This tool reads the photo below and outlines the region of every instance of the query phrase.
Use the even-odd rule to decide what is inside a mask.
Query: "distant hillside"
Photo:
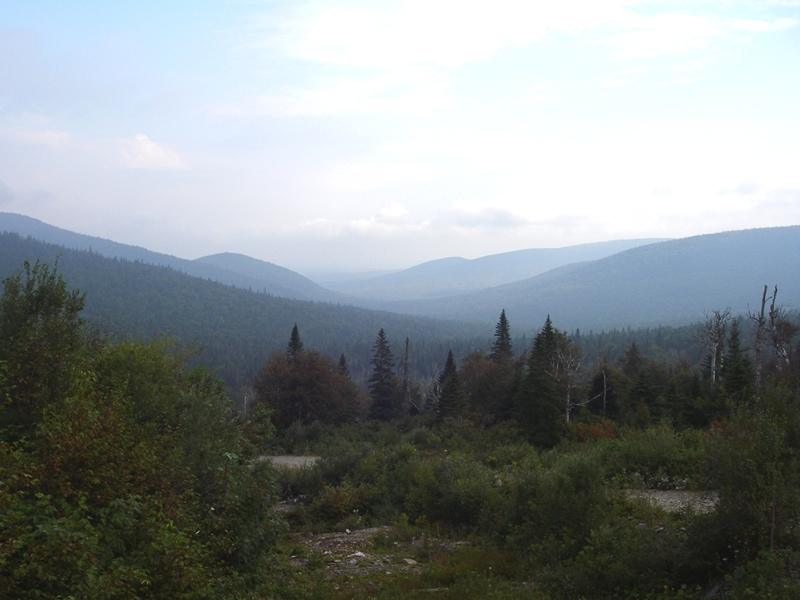
[[[682,324],[703,318],[704,312],[729,306],[736,315],[759,304],[764,285],[778,285],[780,302],[795,308],[800,307],[800,225],[712,234],[652,244],[628,250],[600,260],[568,265],[523,281],[449,298],[426,301],[383,303],[384,308],[404,313],[491,322],[504,307],[513,326],[534,329],[540,327],[548,313],[557,327],[571,329],[579,327],[583,330],[619,327]]]
[[[0,213],[0,231],[14,232],[22,236],[69,248],[92,251],[111,258],[119,258],[172,268],[191,275],[246,289],[266,292],[277,296],[296,299],[335,302],[347,301],[343,296],[325,289],[299,274],[279,266],[240,255],[224,254],[206,257],[192,261],[105,239],[76,233],[49,225],[33,218],[11,213]]]
[[[327,282],[328,287],[358,298],[387,301],[400,300],[410,300],[445,297],[496,286],[529,278],[567,264],[603,258],[628,249],[661,241],[660,239],[640,239],[636,240],[619,240],[550,249],[528,249],[492,255],[470,260],[457,257],[445,258],[427,262],[399,272],[375,277],[350,281]]]
[[[378,329],[384,328],[392,341],[395,354],[399,360],[403,341],[408,336],[412,342],[411,366],[415,377],[424,378],[438,375],[450,347],[461,356],[474,347],[485,347],[492,336],[492,327],[400,315],[331,304],[292,300],[239,289],[184,274],[171,268],[103,257],[99,253],[69,249],[8,233],[0,233],[0,279],[19,268],[24,260],[34,261],[39,258],[52,264],[59,254],[59,270],[69,285],[87,293],[85,317],[103,323],[107,330],[146,339],[168,332],[184,344],[193,341],[206,348],[199,361],[217,371],[233,389],[249,384],[255,372],[270,352],[285,348],[292,326],[296,321],[305,344],[336,357],[344,351],[354,377],[362,378],[369,373],[372,348]]]
[[[256,283],[252,288],[258,290],[266,289],[271,293],[285,297],[323,301],[333,301],[344,302],[348,299],[344,296],[325,289],[302,275],[283,267],[244,255],[235,253],[222,253],[195,259],[192,263],[199,265],[209,265],[242,276]],[[273,286],[286,291],[279,294],[269,290],[268,286]],[[219,279],[221,283],[227,283]]]

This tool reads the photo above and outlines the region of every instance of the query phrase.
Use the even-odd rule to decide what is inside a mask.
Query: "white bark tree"
[[[700,327],[697,336],[705,348],[709,349],[710,357],[710,377],[712,384],[717,382],[717,371],[719,366],[718,362],[722,359],[727,332],[730,319],[730,308],[726,308],[724,311],[714,310],[712,315],[706,314],[706,320]]]

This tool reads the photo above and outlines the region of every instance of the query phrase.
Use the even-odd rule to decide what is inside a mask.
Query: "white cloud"
[[[266,32],[280,31],[271,44],[289,57],[321,63],[382,70],[412,65],[432,65],[449,68],[488,59],[509,47],[523,47],[543,38],[551,32],[579,32],[619,18],[623,7],[631,2],[616,0],[599,0],[589,3],[578,0],[551,2],[524,0],[497,0],[490,5],[476,0],[408,0],[403,2],[385,3],[350,2],[332,6],[311,1],[296,9],[291,17],[276,25],[273,20],[261,20]]]
[[[661,14],[648,16],[630,15],[614,25],[613,29],[622,31],[605,40],[605,44],[617,50],[622,58],[649,58],[668,54],[683,53],[708,47],[711,39],[723,33],[719,24],[706,17],[681,14]]]
[[[0,205],[12,202],[15,198],[15,196],[8,186],[4,182],[0,181]]]
[[[398,182],[424,179],[432,175],[434,170],[412,161],[406,162],[390,162],[386,164],[382,164],[376,161],[368,162],[351,162],[332,165],[322,177],[320,181],[322,189],[340,192],[359,192],[377,190]]]
[[[754,20],[747,20],[741,19],[731,21],[726,25],[732,29],[753,32],[758,32],[781,31],[798,26],[798,20],[791,18],[780,18],[772,21]]]
[[[299,115],[320,116],[353,113],[367,113],[397,115],[427,115],[435,113],[451,103],[446,93],[449,83],[441,75],[425,69],[405,69],[366,76],[342,75],[321,77],[303,87],[288,87],[273,93],[257,95],[237,102],[218,104],[211,107],[210,112],[223,115],[246,116],[273,115],[290,117]]]
[[[178,153],[151,140],[145,134],[137,134],[133,138],[120,141],[122,163],[128,168],[162,171],[179,170],[188,168],[188,166]]]
[[[18,127],[0,129],[0,135],[24,144],[34,146],[45,146],[54,149],[61,149],[65,147],[69,140],[69,134],[60,131],[45,129],[33,129]]]
[[[453,227],[467,229],[515,229],[531,225],[531,221],[503,208],[485,207],[474,210],[455,209],[437,215],[434,223],[441,228],[448,228]]]
[[[746,18],[731,19],[718,15],[694,14],[703,7],[690,5],[683,11],[660,12],[645,0],[564,0],[557,2],[526,0],[498,0],[491,5],[475,0],[403,0],[377,3],[355,0],[333,3],[309,0],[255,18],[248,43],[243,45],[247,52],[267,51],[270,56],[306,63],[292,83],[267,94],[256,95],[216,109],[227,114],[307,115],[318,116],[353,113],[431,115],[457,104],[453,85],[463,74],[464,67],[567,35],[584,37],[592,45],[606,46],[620,59],[632,60],[653,59],[670,56],[697,61],[717,49],[717,43],[742,34],[778,31],[797,26],[797,19],[781,17],[769,20]],[[532,88],[519,102],[551,102],[558,97],[541,88]],[[607,88],[627,84],[636,75],[623,78],[601,74],[597,79]],[[693,83],[696,78],[671,76],[666,85]]]

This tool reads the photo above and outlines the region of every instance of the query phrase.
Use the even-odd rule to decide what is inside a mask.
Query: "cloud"
[[[735,194],[750,196],[755,194],[762,188],[759,184],[751,181],[747,181],[741,183],[731,191]]]
[[[782,18],[771,21],[740,19],[729,20],[723,18],[674,13],[666,13],[650,15],[639,15],[628,12],[624,17],[611,25],[610,30],[616,32],[602,42],[617,51],[618,58],[633,59],[645,59],[677,54],[686,54],[700,50],[708,50],[714,41],[730,38],[737,32],[762,33],[781,31],[795,27],[799,24],[796,19]]]
[[[127,168],[163,171],[188,169],[188,166],[178,153],[151,140],[145,134],[138,134],[132,138],[120,141],[122,162]]]
[[[41,129],[31,129],[18,127],[0,129],[0,134],[15,141],[20,142],[26,145],[39,146],[45,146],[54,149],[61,149],[65,147],[69,140],[69,134],[60,131]]]
[[[514,229],[530,225],[531,221],[515,214],[508,210],[490,207],[487,207],[475,210],[456,209],[439,215],[435,222],[438,227],[455,227],[469,229]]]
[[[259,17],[255,24],[256,39],[251,41],[252,45],[273,48],[291,58],[339,66],[385,70],[405,66],[427,65],[451,69],[475,62],[487,60],[509,48],[526,46],[555,32],[578,33],[622,18],[622,7],[633,2],[622,0],[596,0],[590,3],[580,0],[564,0],[560,2],[532,2],[528,0],[497,0],[490,6],[476,0],[408,0],[390,3],[339,2],[336,7],[318,2],[296,3],[293,12]]]
[[[358,162],[352,162],[336,164],[328,168],[320,180],[321,186],[325,189],[340,192],[355,192],[372,191],[386,187],[391,184],[404,181],[421,180],[431,176],[435,170],[426,166],[414,163],[410,162],[394,162],[387,164],[381,164],[377,162],[364,163]]]
[[[717,52],[721,43],[745,40],[746,35],[780,31],[797,26],[797,19],[783,17],[771,19],[737,18],[701,13],[705,8],[690,4],[668,12],[644,0],[613,0],[541,2],[526,0],[498,0],[490,7],[476,0],[402,0],[380,3],[346,0],[330,3],[313,0],[274,4],[268,13],[255,16],[244,34],[239,29],[238,49],[246,54],[264,55],[269,65],[285,64],[293,73],[280,88],[212,109],[216,112],[245,115],[314,116],[360,113],[403,115],[428,115],[441,112],[458,103],[454,88],[463,80],[467,66],[482,62],[520,56],[518,52],[567,36],[584,39],[592,49],[607,47],[619,60],[650,60],[663,71],[664,66],[654,60],[670,56],[694,61]],[[535,88],[519,101],[553,102],[558,97]],[[630,77],[600,77],[604,87],[629,84]],[[696,76],[672,77],[664,85],[693,83]],[[747,15],[742,7],[730,6],[727,12]]]
[[[0,181],[0,205],[5,204],[12,202],[15,198],[15,196],[8,186],[4,182]]]
[[[735,20],[728,23],[728,26],[732,29],[753,32],[758,32],[781,31],[798,26],[798,20],[790,18],[780,18],[773,21],[753,20]]]

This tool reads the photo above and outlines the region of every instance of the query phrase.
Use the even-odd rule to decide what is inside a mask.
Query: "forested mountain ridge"
[[[202,257],[190,262],[194,264],[212,266],[254,281],[254,285],[250,286],[257,291],[262,291],[264,285],[273,287],[276,291],[271,290],[267,286],[266,290],[275,295],[303,300],[346,303],[350,300],[344,295],[326,289],[300,274],[291,270],[269,262],[253,258],[242,254],[226,252]],[[218,279],[222,284],[227,282]],[[280,288],[285,293],[279,293]]]
[[[661,241],[663,239],[634,239],[585,244],[558,248],[535,248],[490,255],[470,260],[458,257],[452,257],[429,261],[399,272],[363,279],[327,284],[330,288],[356,297],[377,300],[410,300],[451,296],[523,280],[571,263],[600,259],[628,249]]]
[[[9,233],[0,233],[0,279],[19,269],[23,261],[44,260],[52,265],[58,257],[58,269],[71,286],[87,293],[85,314],[88,319],[103,323],[106,329],[145,339],[168,333],[184,344],[194,341],[204,349],[198,360],[215,371],[234,389],[249,385],[257,369],[271,352],[284,348],[293,323],[297,323],[307,344],[336,358],[344,351],[354,377],[369,369],[370,349],[377,331],[383,327],[389,333],[399,354],[401,341],[410,336],[414,350],[411,365],[418,377],[427,377],[438,371],[449,346],[456,344],[484,343],[492,330],[487,326],[406,316],[341,305],[293,300],[235,288],[182,273],[171,268],[105,257],[95,252],[65,248]],[[425,357],[433,357],[434,364],[427,365]]]
[[[46,224],[38,220],[22,215],[0,212],[0,231],[14,232],[24,237],[29,236],[47,243],[83,250],[91,250],[109,258],[118,258],[172,268],[191,275],[246,289],[266,292],[278,296],[295,299],[334,302],[346,302],[345,296],[325,289],[303,276],[286,268],[240,255],[222,254],[191,260],[151,251],[141,247],[118,243],[107,239],[76,233]]]
[[[548,313],[563,328],[599,329],[684,324],[702,319],[706,311],[730,307],[734,314],[742,314],[759,302],[764,285],[778,286],[780,301],[795,309],[800,302],[800,225],[718,233],[662,242],[634,248],[599,260],[568,265],[520,282],[442,299],[374,304],[384,309],[411,314],[490,322],[503,307],[514,324],[529,331],[540,326]]]

